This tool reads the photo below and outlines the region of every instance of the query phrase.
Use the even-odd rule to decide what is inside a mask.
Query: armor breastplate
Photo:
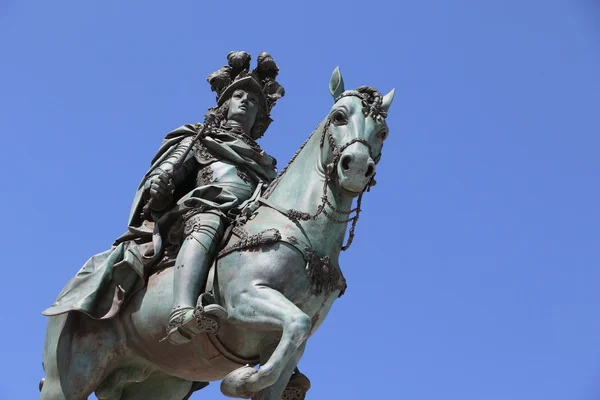
[[[197,174],[196,181],[197,186],[211,185],[215,186],[222,187],[234,193],[239,198],[243,200],[247,199],[254,192],[256,185],[246,173],[235,165],[225,161],[215,161],[207,165],[201,167]]]

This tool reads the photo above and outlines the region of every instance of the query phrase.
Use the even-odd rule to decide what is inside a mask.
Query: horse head
[[[326,119],[321,143],[322,147],[329,146],[322,156],[328,177],[336,177],[342,194],[347,197],[355,197],[359,195],[373,183],[377,164],[380,159],[383,144],[388,135],[388,127],[386,121],[387,112],[393,100],[395,88],[383,97],[377,90],[370,87],[362,86],[355,90],[345,90],[342,76],[339,67],[334,70],[329,83],[329,90],[335,102]]]

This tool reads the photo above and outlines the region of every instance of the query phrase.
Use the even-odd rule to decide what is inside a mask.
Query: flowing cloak
[[[164,244],[170,228],[188,211],[202,205],[225,213],[246,200],[216,183],[194,188],[179,199],[174,206],[162,213],[151,213],[155,223],[142,218],[142,209],[145,204],[144,187],[146,181],[161,164],[177,147],[183,140],[197,134],[198,125],[185,125],[167,134],[153,160],[151,166],[138,187],[129,216],[128,231],[115,241],[111,249],[92,256],[62,290],[54,304],[41,313],[47,316],[59,315],[71,311],[79,311],[95,319],[107,319],[117,314],[125,300],[138,290],[144,287],[148,277],[153,272],[153,268],[164,256]],[[221,129],[200,140],[202,146],[207,149],[214,160],[225,160],[243,169],[255,182],[271,182],[276,176],[276,160],[260,149],[253,148],[247,144],[237,135]]]

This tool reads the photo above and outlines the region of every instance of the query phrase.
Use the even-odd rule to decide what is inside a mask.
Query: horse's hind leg
[[[104,348],[103,344],[97,345],[100,337],[94,334],[81,335],[74,331],[79,328],[80,316],[73,313],[69,313],[49,318],[44,349],[44,359],[43,364],[46,375],[41,388],[41,400],[86,400],[105,377],[105,372],[108,360],[101,361]]]
[[[278,291],[265,286],[253,286],[246,288],[231,301],[227,302],[228,306],[229,318],[232,322],[250,325],[256,328],[275,331],[282,331],[281,339],[269,359],[257,371],[249,369],[242,375],[231,375],[223,381],[222,389],[225,394],[247,397],[275,383],[299,348],[308,338],[312,324],[310,318]]]

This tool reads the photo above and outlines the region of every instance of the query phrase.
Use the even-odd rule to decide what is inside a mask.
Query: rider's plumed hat
[[[254,69],[250,70],[251,57],[249,53],[241,51],[228,53],[228,64],[206,77],[212,89],[217,95],[217,106],[223,105],[233,94],[238,88],[250,91],[257,95],[260,105],[261,111],[257,117],[253,131],[253,137],[260,137],[264,132],[271,122],[270,114],[278,99],[284,96],[286,90],[275,80],[280,70],[271,55],[265,52],[260,53],[257,59],[257,64]]]

